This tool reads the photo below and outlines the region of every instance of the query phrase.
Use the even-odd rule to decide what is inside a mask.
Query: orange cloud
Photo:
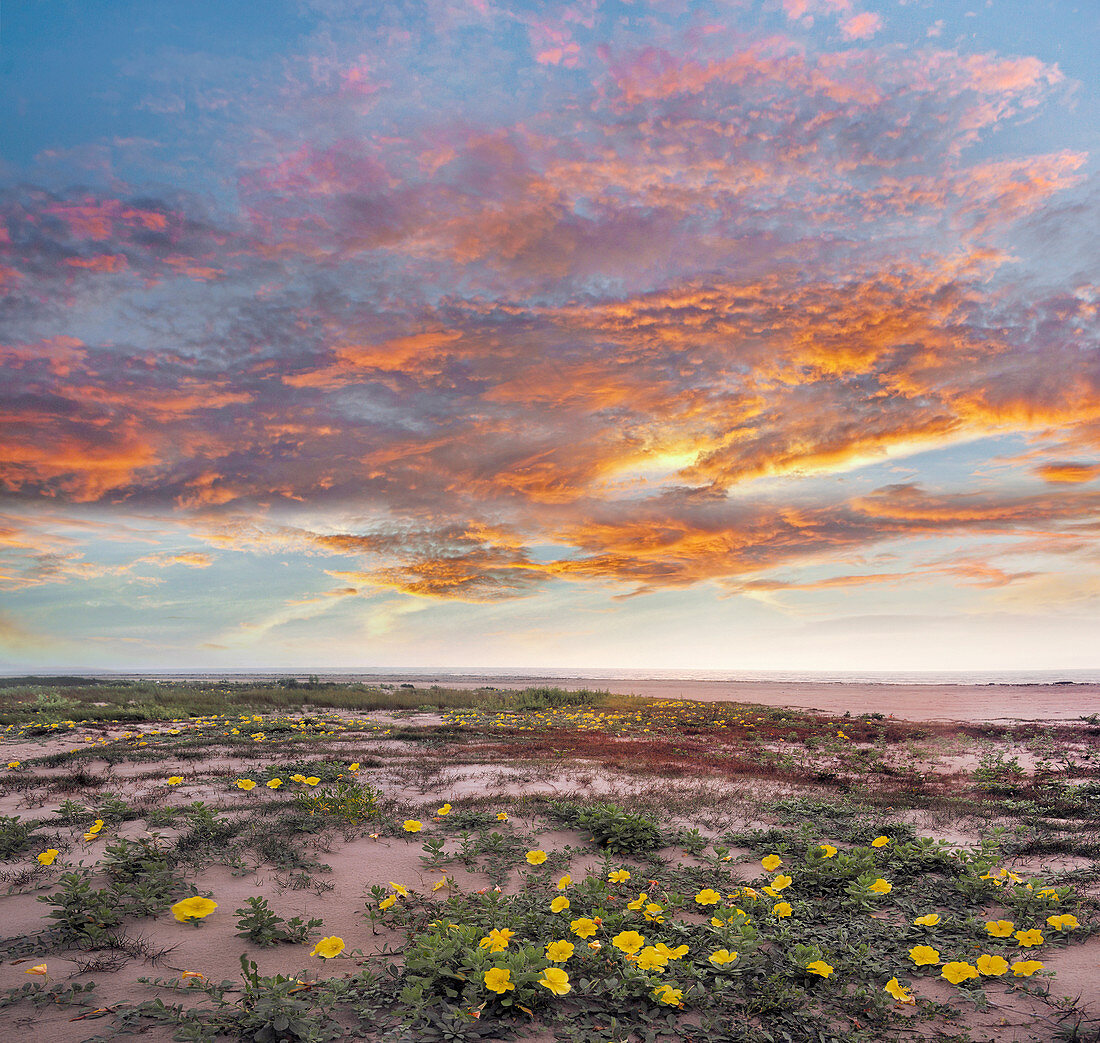
[[[72,267],[78,267],[86,270],[103,273],[117,273],[127,268],[127,260],[125,256],[120,254],[101,254],[90,257],[75,257],[67,258],[65,263]]]
[[[167,216],[162,213],[128,205],[119,200],[97,200],[89,198],[81,203],[55,203],[47,207],[47,212],[64,220],[73,236],[101,241],[111,238],[117,227],[150,231],[164,231],[168,225]]]
[[[1065,494],[1058,496],[995,497],[972,494],[931,495],[911,483],[888,487],[853,501],[852,506],[860,514],[877,520],[930,525],[941,531],[956,527],[1000,529],[1018,526],[1022,532],[1060,520],[1081,519],[1100,506],[1100,493]]]
[[[182,565],[190,568],[205,569],[213,566],[213,558],[205,552],[181,552],[179,553],[164,553],[144,556],[136,560],[133,564],[150,564],[160,567],[169,567],[175,565]]]
[[[137,474],[156,465],[161,459],[158,449],[144,440],[134,431],[97,432],[94,441],[73,435],[57,435],[46,443],[37,438],[37,417],[18,417],[9,413],[3,420],[11,424],[0,436],[0,487],[14,492],[25,486],[46,483],[76,502],[90,502],[132,481]]]
[[[77,364],[84,362],[87,356],[83,342],[74,336],[58,335],[41,340],[33,344],[9,345],[0,345],[0,361],[7,370],[33,369],[37,364],[44,364],[55,377],[67,377]]]
[[[1035,469],[1035,473],[1046,482],[1056,484],[1079,484],[1089,482],[1100,476],[1100,464],[1092,464],[1076,462],[1052,462],[1041,465]]]
[[[433,330],[396,338],[374,345],[340,345],[333,349],[337,361],[319,369],[282,377],[283,382],[293,387],[312,388],[337,388],[364,378],[364,372],[373,370],[400,372],[422,367],[433,360],[445,357],[455,351],[454,345],[463,338],[462,332],[455,330]]]

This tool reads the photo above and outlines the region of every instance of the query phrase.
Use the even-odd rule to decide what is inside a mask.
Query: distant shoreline
[[[950,682],[828,679],[736,680],[672,677],[628,677],[599,674],[485,673],[430,671],[317,671],[311,675],[326,683],[409,684],[419,687],[479,688],[484,687],[510,689],[548,685],[568,689],[588,688],[669,700],[731,701],[810,710],[833,715],[878,713],[912,721],[1070,721],[1100,713],[1100,682],[1088,680]],[[162,682],[271,682],[285,676],[306,680],[310,673],[289,670],[279,671],[72,672],[78,676],[108,680],[152,680]],[[6,676],[60,677],[60,672],[37,675],[12,673]]]
[[[191,670],[187,669],[148,669],[108,670],[100,668],[0,669],[0,679],[18,677],[83,677],[100,680],[163,680],[263,682],[292,676],[302,681],[311,675],[331,683],[377,683],[400,682],[452,684],[476,681],[511,685],[569,682],[572,686],[600,684],[604,682],[744,684],[863,685],[1007,686],[1011,687],[1100,685],[1100,667],[1081,669],[1012,670],[998,671],[744,671],[629,669],[492,668],[404,667],[347,668],[284,666],[280,667]]]

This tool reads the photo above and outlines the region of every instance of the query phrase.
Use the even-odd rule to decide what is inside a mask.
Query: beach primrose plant
[[[513,819],[491,805],[441,792],[410,813],[361,780],[370,757],[354,748],[312,763],[273,758],[267,766],[217,775],[228,814],[198,802],[177,808],[183,826],[175,840],[129,839],[118,829],[137,809],[116,797],[66,806],[36,841],[21,820],[7,826],[33,879],[56,878],[43,940],[97,955],[135,944],[129,925],[142,916],[159,915],[167,932],[232,928],[213,898],[194,893],[194,852],[244,875],[253,854],[267,859],[283,832],[319,836],[317,854],[334,834],[383,845],[421,833],[425,863],[438,870],[456,860],[489,882],[471,887],[462,873],[427,882],[411,876],[369,888],[364,913],[377,937],[370,956],[347,947],[354,925],[326,937],[321,919],[283,918],[258,894],[234,911],[242,946],[297,945],[303,969],[291,975],[264,976],[246,955],[238,983],[210,981],[199,966],[157,986],[174,990],[171,1003],[136,1004],[117,1014],[124,1028],[166,1023],[180,1040],[232,1039],[302,1043],[347,1037],[420,1041],[493,1039],[545,1029],[563,1040],[710,1038],[741,1043],[835,1038],[842,1025],[846,1043],[882,1043],[909,1038],[913,1015],[954,1031],[938,1018],[959,1003],[926,1001],[920,981],[979,1006],[1011,988],[1014,1004],[1043,1004],[1050,954],[1095,932],[1093,907],[1069,877],[1051,881],[1031,877],[1005,857],[1011,838],[987,839],[975,849],[954,849],[876,811],[844,814],[844,797],[787,799],[790,820],[755,832],[701,822],[699,830],[661,830],[654,800],[629,805],[551,801],[517,803]],[[302,726],[243,712],[208,725],[180,721],[117,740],[139,754],[142,744],[183,743],[206,726],[214,739],[266,750]],[[534,711],[529,729],[570,726],[632,736],[677,725],[677,707],[633,722],[610,711],[598,717],[569,706]],[[818,728],[823,747],[853,758],[874,740],[868,721]],[[581,844],[595,843],[606,857],[586,873],[574,847],[563,849],[546,826],[573,828]],[[278,884],[324,894],[323,865],[297,863]],[[728,727],[762,733],[781,716],[726,712]],[[347,723],[318,718],[309,733],[329,737]],[[187,785],[204,785],[202,766],[187,759]],[[495,727],[529,728],[494,712]],[[35,767],[23,762],[11,777],[18,782]],[[27,954],[34,970],[51,952]],[[155,783],[162,795],[166,772],[158,767]],[[816,828],[815,807],[830,827]]]

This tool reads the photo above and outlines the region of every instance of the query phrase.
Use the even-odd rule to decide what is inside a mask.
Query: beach
[[[1100,1026],[1097,995],[1100,726],[1076,720],[1094,708],[1097,685],[944,685],[564,677],[443,676],[429,672],[353,679],[192,678],[6,688],[2,707],[17,720],[2,736],[7,767],[0,781],[0,1034],[83,1043],[134,1027],[158,1043],[220,1029],[240,1040],[292,1013],[322,1039],[353,1031],[370,1040],[427,1038],[441,1016],[458,1031],[495,1028],[524,1043],[591,1040],[613,1000],[624,1040],[636,1043],[655,1012],[672,1018],[666,1039],[702,1041],[695,1019],[725,1024],[751,1006],[760,1026],[783,1027],[796,1040],[806,1025],[873,1023],[859,1041],[903,1043],[917,1022],[968,1032],[958,1039],[1055,1043],[1058,1028]],[[521,1017],[493,990],[506,970],[514,979]],[[782,981],[783,1003],[769,1007],[773,984]],[[1052,1009],[1045,993],[1078,998]],[[866,994],[868,950],[877,968]]]

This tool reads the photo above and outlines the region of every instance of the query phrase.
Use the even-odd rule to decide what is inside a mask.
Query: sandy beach
[[[855,1043],[903,1043],[920,1023],[960,1029],[971,1043],[1055,1043],[1056,1029],[1095,1028],[1097,952],[1097,726],[1068,723],[1096,705],[1096,686],[815,684],[591,678],[591,686],[658,697],[662,704],[640,704],[600,695],[578,704],[561,691],[522,692],[524,678],[463,678],[463,692],[431,687],[444,678],[427,674],[366,695],[392,706],[352,712],[360,686],[148,682],[8,692],[8,710],[27,719],[5,731],[0,819],[0,1037],[88,1043],[134,1027],[157,1043],[216,1028],[238,1040],[289,1011],[326,1039],[355,1030],[365,1039],[421,1039],[443,1015],[464,1032],[495,1025],[525,1043],[590,1043],[607,1010],[584,982],[634,983],[616,1039],[639,1043],[647,1019],[667,1006],[675,1023],[661,1039],[705,1043],[694,1019],[728,1017],[771,995],[759,982],[783,979],[784,1003],[757,1011],[761,1026],[783,1017],[795,1040],[806,1022],[864,1024],[873,1005],[874,1035],[847,1035]],[[523,1018],[501,1004],[484,977],[508,969],[522,990]],[[114,716],[212,703],[220,712],[135,721]],[[538,982],[562,948],[562,998]],[[635,936],[652,944],[645,960],[669,963],[641,969],[624,949]],[[868,945],[879,963],[870,1001],[863,993]],[[764,710],[760,705],[814,705],[834,715]],[[539,685],[577,689],[585,679],[539,677]],[[900,711],[893,720],[859,720],[859,713]],[[488,952],[502,927],[519,938]],[[197,900],[202,907],[190,923],[178,909]],[[264,708],[282,697],[295,707],[289,714]],[[1056,722],[1012,724],[1039,711]]]

